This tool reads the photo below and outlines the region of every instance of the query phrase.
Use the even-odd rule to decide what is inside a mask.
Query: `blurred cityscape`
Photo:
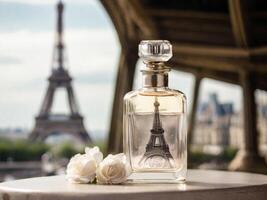
[[[198,107],[197,116],[197,122],[195,131],[194,135],[194,139],[193,143],[195,147],[203,147],[203,151],[209,153],[219,154],[223,149],[227,147],[231,147],[237,149],[242,148],[243,138],[243,122],[242,111],[235,111],[233,102],[221,102],[218,98],[217,93],[210,93],[208,102],[201,102]],[[258,117],[259,119],[258,128],[260,135],[260,147],[262,155],[266,155],[267,139],[267,126],[266,122],[267,118],[267,101],[266,94],[260,94],[257,104],[258,110]]]

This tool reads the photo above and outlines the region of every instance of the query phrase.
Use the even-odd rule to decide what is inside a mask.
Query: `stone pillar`
[[[257,119],[257,110],[255,100],[255,90],[253,82],[253,76],[251,73],[242,71],[240,74],[240,79],[241,85],[243,89],[243,109],[244,115],[243,113],[244,119],[244,142],[243,146],[231,163],[230,162],[229,168],[230,170],[245,171],[261,173],[267,173],[267,166],[265,162],[264,158],[259,156],[258,146],[258,142]]]
[[[108,146],[108,153],[117,153],[122,151],[122,147],[123,139],[122,141],[123,133],[122,129],[123,123],[123,99],[124,95],[132,89],[136,65],[138,58],[138,42],[130,44],[129,42],[128,46],[124,48],[122,46],[122,50],[119,63],[116,85],[114,97],[110,128]]]

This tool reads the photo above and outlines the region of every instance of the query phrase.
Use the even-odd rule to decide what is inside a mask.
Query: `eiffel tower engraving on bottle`
[[[171,69],[164,64],[172,57],[172,46],[167,40],[148,40],[142,41],[139,45],[139,56],[147,66],[142,70],[143,78],[143,87],[137,90],[127,93],[124,98],[123,129],[123,133],[124,151],[131,166],[132,172],[128,179],[129,182],[166,182],[170,183],[184,182],[186,178],[187,166],[187,142],[186,137],[187,133],[186,126],[186,97],[182,92],[168,88],[168,73]]]
[[[173,158],[169,150],[169,147],[165,140],[164,135],[164,130],[162,127],[161,120],[160,122],[159,107],[160,105],[158,101],[157,102],[157,97],[155,97],[154,107],[155,107],[154,113],[153,126],[151,130],[150,129],[151,135],[149,141],[146,147],[146,151],[143,157],[138,164],[143,165],[158,167],[167,167],[171,168],[173,165]],[[153,163],[153,159],[157,161]]]

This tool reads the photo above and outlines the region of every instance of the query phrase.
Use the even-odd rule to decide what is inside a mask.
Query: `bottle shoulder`
[[[139,94],[139,90],[134,90],[129,92],[124,95],[124,100],[132,98],[138,95]]]
[[[180,90],[172,89],[168,88],[169,91],[178,96],[180,96],[186,100],[187,98],[185,94],[181,91]]]
[[[186,101],[186,97],[184,93],[178,90],[167,88],[156,88],[158,89],[152,88],[143,88],[139,89],[136,90],[132,91],[131,91],[125,94],[124,99],[124,100],[141,97],[142,98],[154,96],[163,97],[174,97],[181,98],[185,101]]]

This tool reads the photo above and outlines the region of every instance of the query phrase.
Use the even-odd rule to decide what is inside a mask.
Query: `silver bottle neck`
[[[142,70],[141,70],[143,74],[143,86],[144,88],[155,87],[168,87],[168,73],[170,70],[170,68],[166,67],[163,62],[158,62],[156,63],[146,63],[146,69]]]

